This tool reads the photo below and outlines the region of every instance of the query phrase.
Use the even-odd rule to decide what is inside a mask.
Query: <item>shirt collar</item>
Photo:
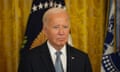
[[[51,54],[54,55],[56,51],[57,53],[57,50],[51,45],[49,41],[47,41],[48,48]],[[62,52],[62,55],[66,55],[66,45],[64,45],[63,48],[62,47],[60,51]]]

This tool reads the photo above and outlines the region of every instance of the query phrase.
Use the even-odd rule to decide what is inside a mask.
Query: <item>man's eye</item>
[[[64,26],[64,28],[68,28],[68,26]]]
[[[57,26],[52,27],[56,29],[60,27]]]

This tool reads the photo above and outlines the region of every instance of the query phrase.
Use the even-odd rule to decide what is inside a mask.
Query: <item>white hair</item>
[[[42,20],[42,21],[44,25],[47,21],[49,16],[53,14],[64,13],[66,13],[68,16],[68,14],[65,9],[61,8],[51,8],[47,10],[44,14]]]

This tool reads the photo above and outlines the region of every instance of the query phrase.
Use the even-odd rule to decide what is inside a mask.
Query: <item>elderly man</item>
[[[78,50],[73,47],[72,47],[67,43],[68,39],[68,37],[70,29],[70,20],[67,12],[66,11],[66,10],[59,8],[49,8],[45,13],[43,17],[43,31],[45,34],[47,38],[47,41],[40,46],[37,47],[31,50],[28,56],[19,68],[19,72],[92,72],[91,65],[89,60],[88,55],[83,52]]]

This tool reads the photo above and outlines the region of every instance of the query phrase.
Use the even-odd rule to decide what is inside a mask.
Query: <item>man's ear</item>
[[[46,35],[46,30],[47,30],[46,26],[43,26],[42,32]]]

